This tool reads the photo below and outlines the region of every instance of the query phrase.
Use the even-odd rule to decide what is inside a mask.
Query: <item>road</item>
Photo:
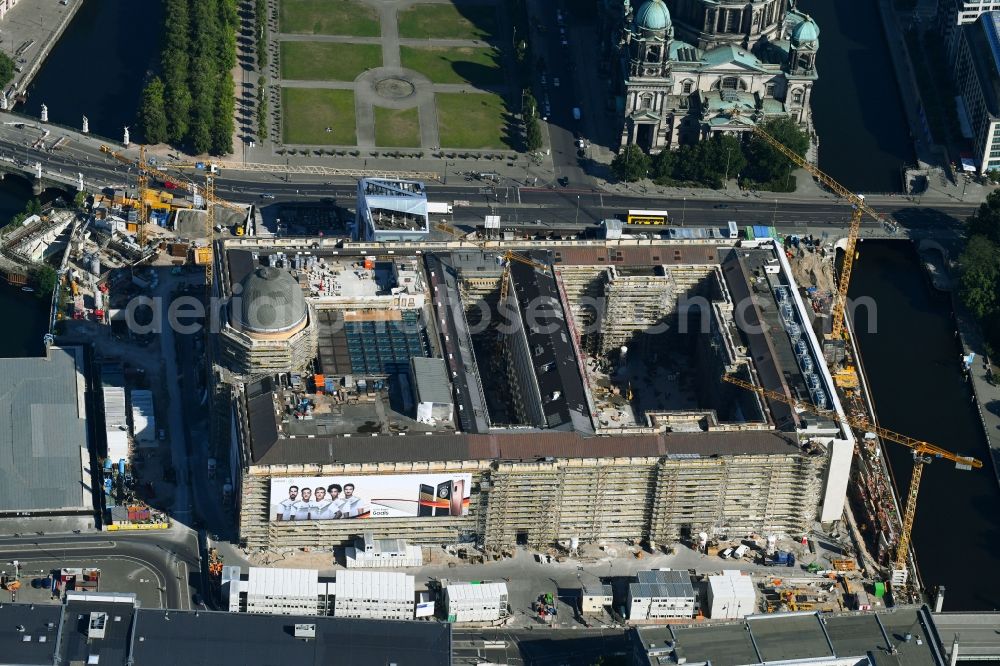
[[[452,178],[448,185],[427,185],[428,196],[432,201],[469,202],[455,207],[455,223],[480,222],[487,213],[501,214],[504,225],[541,220],[543,224],[559,226],[587,226],[632,208],[669,209],[674,223],[683,226],[723,226],[731,218],[742,224],[770,224],[783,230],[828,226],[831,232],[846,226],[849,216],[848,206],[829,195],[808,197],[782,194],[772,195],[722,191],[692,190],[690,196],[637,190],[632,193],[610,193],[588,188],[557,187],[527,187],[523,182],[504,177],[498,186],[485,187],[481,181],[467,182]],[[30,164],[41,161],[45,170],[72,177],[81,172],[89,187],[134,186],[135,170],[99,152],[97,142],[73,141],[51,153],[32,147],[41,132],[36,128],[2,124],[0,128],[0,158]],[[338,206],[354,209],[355,186],[341,178],[335,183],[320,175],[290,174],[287,182],[283,173],[235,171],[221,174],[216,181],[216,191],[222,197],[237,202],[267,204],[260,196],[273,195],[275,203],[332,198]],[[935,193],[935,197],[869,196],[866,202],[910,228],[920,229],[931,235],[941,228],[953,235],[956,226],[975,209],[978,203]],[[876,224],[866,219],[866,228]]]
[[[164,608],[191,609],[191,574],[199,572],[196,546],[191,533],[177,528],[163,532],[134,534],[117,533],[50,534],[13,537],[0,537],[0,562],[6,563],[16,559],[29,569],[33,563],[68,562],[81,562],[100,567],[103,560],[123,560],[141,564],[154,573],[161,591],[165,596]],[[109,591],[126,591],[121,588]]]

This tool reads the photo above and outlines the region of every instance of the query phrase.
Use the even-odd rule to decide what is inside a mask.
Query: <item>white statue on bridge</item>
[[[85,133],[89,133],[89,120],[86,116],[82,116],[82,133],[87,134]]]
[[[130,143],[130,137],[129,130],[128,126],[124,126],[124,141],[123,141],[125,148],[129,147]]]
[[[46,105],[42,103],[41,108],[41,122],[48,122],[48,110]]]

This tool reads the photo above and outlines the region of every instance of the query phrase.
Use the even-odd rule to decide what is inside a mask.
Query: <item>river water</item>
[[[925,276],[913,245],[898,241],[864,241],[853,270],[850,291],[851,299],[869,295],[877,303],[876,332],[868,334],[869,315],[862,309],[854,321],[857,338],[881,426],[927,441],[952,451],[975,456],[986,463],[981,470],[959,471],[950,462],[939,460],[927,466],[923,473],[912,540],[921,572],[928,589],[941,584],[946,585],[945,610],[1000,610],[1000,576],[996,575],[1000,537],[1000,493],[970,389],[963,376],[949,296],[933,290]],[[888,443],[888,455],[898,489],[907,490],[913,462],[906,447]]]
[[[798,7],[814,16],[820,31],[820,46],[817,58],[818,79],[812,95],[814,127],[820,138],[819,160],[821,168],[849,189],[860,192],[899,192],[902,187],[902,167],[915,159],[890,57],[875,0],[799,0]]]
[[[19,111],[37,117],[42,103],[48,105],[49,121],[79,129],[84,115],[89,118],[90,132],[119,141],[123,140],[123,126],[129,126],[132,141],[142,142],[142,133],[136,121],[141,92],[148,73],[156,67],[160,51],[163,11],[161,0],[89,0],[82,3],[77,13],[29,87],[28,101]]]

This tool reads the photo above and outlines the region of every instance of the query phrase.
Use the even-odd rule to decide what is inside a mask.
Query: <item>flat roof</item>
[[[0,604],[0,652],[4,663],[31,665],[53,664],[62,610],[62,606],[35,604]],[[17,627],[24,627],[22,631]]]
[[[629,584],[629,597],[684,598],[695,598],[695,593],[689,572],[685,571],[670,571],[645,570],[637,572],[638,582]]]
[[[51,347],[47,357],[0,359],[0,402],[5,406],[0,416],[0,511],[25,511],[88,510],[92,507],[90,480],[83,471],[89,468],[87,423],[83,353],[80,347]]]
[[[632,641],[646,651],[650,664],[677,663],[669,660],[674,647],[691,663],[711,663],[715,666],[742,666],[766,663],[802,663],[813,660],[840,660],[869,658],[876,664],[938,666],[943,662],[928,627],[930,615],[925,608],[901,607],[886,611],[842,614],[803,612],[752,616],[737,622],[641,627],[632,630]],[[904,639],[910,633],[910,641]]]
[[[739,666],[749,664],[756,664],[761,661],[749,633],[743,623],[737,624],[715,625],[706,624],[695,627],[671,627],[676,643],[683,651],[683,655],[691,662],[710,662],[715,666]],[[639,635],[646,635],[641,629]],[[662,638],[656,643],[663,644]]]
[[[99,594],[83,594],[79,600],[70,600],[66,602],[62,633],[60,639],[60,655],[64,664],[87,664],[90,656],[97,656],[99,666],[116,665],[126,665],[128,658],[130,637],[135,611],[134,598],[130,595],[121,595],[117,601],[99,601],[100,598],[111,599],[117,595],[104,595]],[[88,635],[90,615],[93,611],[107,614],[104,638],[89,640]]]
[[[290,597],[297,598],[307,597],[312,598],[318,594],[319,577],[318,570],[312,569],[302,569],[249,567],[246,589],[249,596],[272,598]]]
[[[365,463],[375,460],[383,462],[489,460],[535,460],[549,456],[569,458],[613,457],[657,457],[681,455],[797,454],[800,450],[795,437],[774,431],[706,432],[679,432],[650,435],[634,435],[587,437],[575,432],[556,431],[492,434],[439,433],[404,436],[383,435],[345,438],[333,436],[288,437],[279,435],[276,425],[273,396],[267,393],[247,399],[252,464],[273,465],[318,463]]]
[[[413,357],[411,361],[417,393],[416,399],[421,402],[429,402],[445,404],[451,404],[453,400],[445,361],[439,358]]]
[[[398,666],[449,666],[451,659],[451,624],[432,622],[349,619],[318,616],[301,617],[205,611],[141,610],[138,614],[133,654],[135,663],[145,666],[174,666],[180,664],[233,663],[247,666],[289,664],[296,666],[325,666],[331,664],[365,665],[394,663]],[[294,636],[294,624],[315,624],[315,638],[304,640]]]
[[[763,662],[774,662],[833,656],[833,652],[826,638],[818,616],[813,613],[799,615],[793,614],[751,617],[747,620]]]
[[[581,432],[593,431],[587,401],[555,280],[550,272],[543,273],[531,266],[515,261],[511,266],[511,280],[521,312],[520,323],[524,329],[543,404],[543,410],[548,428],[570,427]]]

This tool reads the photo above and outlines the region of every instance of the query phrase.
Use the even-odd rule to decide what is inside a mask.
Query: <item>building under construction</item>
[[[522,242],[514,259],[505,248],[485,249],[466,242],[393,244],[391,251],[376,244],[296,245],[295,239],[227,241],[227,253],[242,252],[263,266],[280,252],[290,277],[302,286],[309,313],[304,329],[317,339],[317,353],[305,367],[272,368],[232,386],[235,428],[231,458],[242,540],[253,549],[349,545],[368,528],[416,543],[476,542],[490,548],[596,539],[636,539],[654,542],[755,533],[803,534],[814,522],[840,519],[854,443],[834,420],[809,417],[720,380],[725,373],[827,409],[840,410],[821,351],[783,253],[769,241],[736,248],[728,241],[560,242],[540,250]],[[441,359],[446,367],[435,402],[438,416],[418,419],[411,359]],[[440,405],[453,405],[452,418],[443,418]]]

